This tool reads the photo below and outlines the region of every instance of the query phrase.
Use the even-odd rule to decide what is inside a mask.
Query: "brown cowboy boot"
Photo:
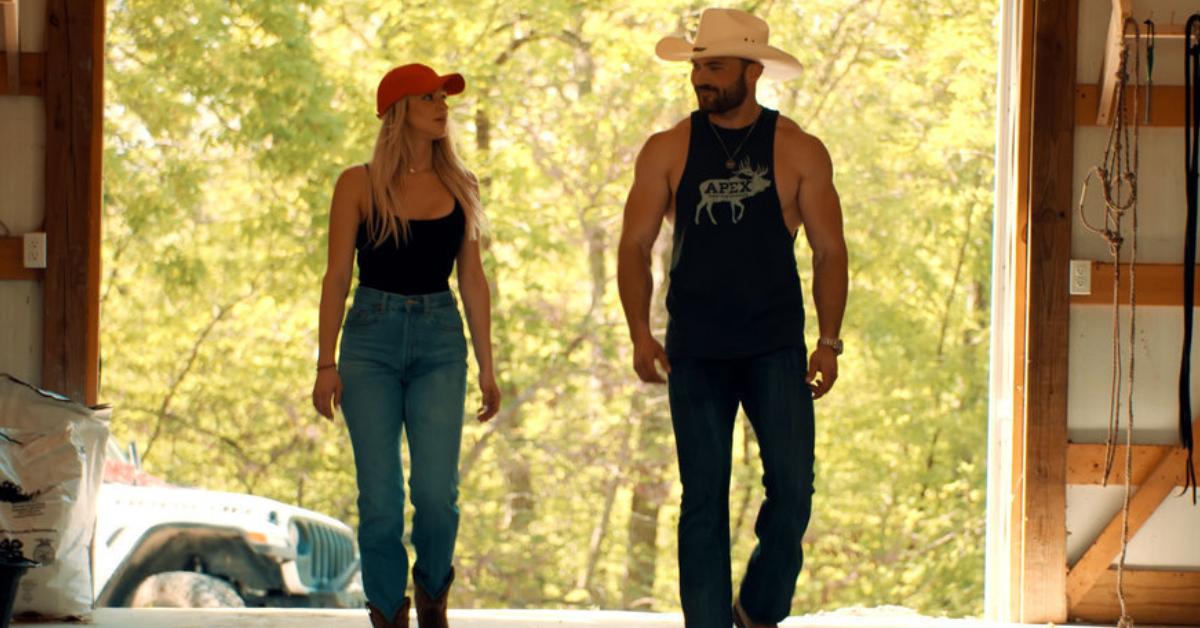
[[[415,603],[417,616],[417,623],[419,628],[448,628],[447,609],[447,601],[449,589],[455,578],[455,571],[451,568],[448,581],[445,589],[437,599],[432,599],[415,578],[415,573],[413,578]]]
[[[769,624],[757,623],[750,619],[741,605],[740,600],[735,600],[733,608],[733,614],[734,624],[739,628],[776,628],[777,624]]]
[[[368,603],[369,616],[373,628],[409,628],[409,618],[411,602],[409,597],[405,597],[403,603],[392,618],[388,619],[377,607]]]

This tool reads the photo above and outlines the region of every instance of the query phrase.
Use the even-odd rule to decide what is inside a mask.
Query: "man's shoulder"
[[[816,136],[806,131],[795,121],[781,114],[776,127],[776,144],[786,158],[803,162],[814,160],[822,162],[829,159],[828,150],[822,141]]]
[[[652,134],[646,141],[641,152],[640,161],[646,163],[653,163],[665,168],[669,166],[674,160],[681,159],[686,152],[690,137],[690,119],[685,119],[669,128]]]
[[[821,140],[814,135],[804,130],[799,124],[789,117],[779,114],[778,121],[776,127],[776,131],[778,138],[786,141],[791,145],[811,149],[817,146],[823,146]]]
[[[654,133],[649,137],[646,143],[647,148],[653,146],[657,148],[675,148],[681,142],[686,143],[690,137],[691,122],[690,117],[678,122],[670,128]]]

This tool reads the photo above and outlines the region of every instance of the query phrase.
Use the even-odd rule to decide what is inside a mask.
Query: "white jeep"
[[[177,607],[264,606],[361,608],[363,603],[358,554],[353,532],[346,524],[322,514],[262,497],[173,486],[142,471],[132,446],[128,456],[110,438],[106,454],[104,482],[99,493],[93,551],[93,586],[96,606],[172,606]]]

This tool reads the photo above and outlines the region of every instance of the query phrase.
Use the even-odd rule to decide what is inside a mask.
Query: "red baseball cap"
[[[457,73],[439,75],[431,68],[422,64],[414,63],[397,67],[389,71],[381,80],[377,89],[377,117],[381,117],[393,104],[405,96],[431,93],[443,88],[448,95],[455,95],[463,92],[465,88],[465,81],[462,75]]]

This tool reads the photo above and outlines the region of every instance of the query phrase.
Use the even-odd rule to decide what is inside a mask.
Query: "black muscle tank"
[[[794,254],[794,239],[785,225],[775,180],[774,142],[778,111],[763,108],[753,128],[725,129],[710,124],[706,112],[693,112],[687,161],[676,194],[674,240],[667,305],[669,316],[666,348],[669,355],[708,358],[740,358],[788,347],[804,347],[804,311],[802,291]],[[727,150],[732,151],[745,139],[733,169],[726,168],[727,155],[716,138],[718,132]]]
[[[410,231],[407,242],[390,238],[377,245],[370,240],[366,221],[360,221],[357,232],[356,243],[360,285],[379,290],[406,295],[430,294],[449,290],[448,279],[460,250],[465,232],[465,213],[457,199],[451,213],[440,218],[409,221]],[[372,198],[372,212],[377,211]]]

